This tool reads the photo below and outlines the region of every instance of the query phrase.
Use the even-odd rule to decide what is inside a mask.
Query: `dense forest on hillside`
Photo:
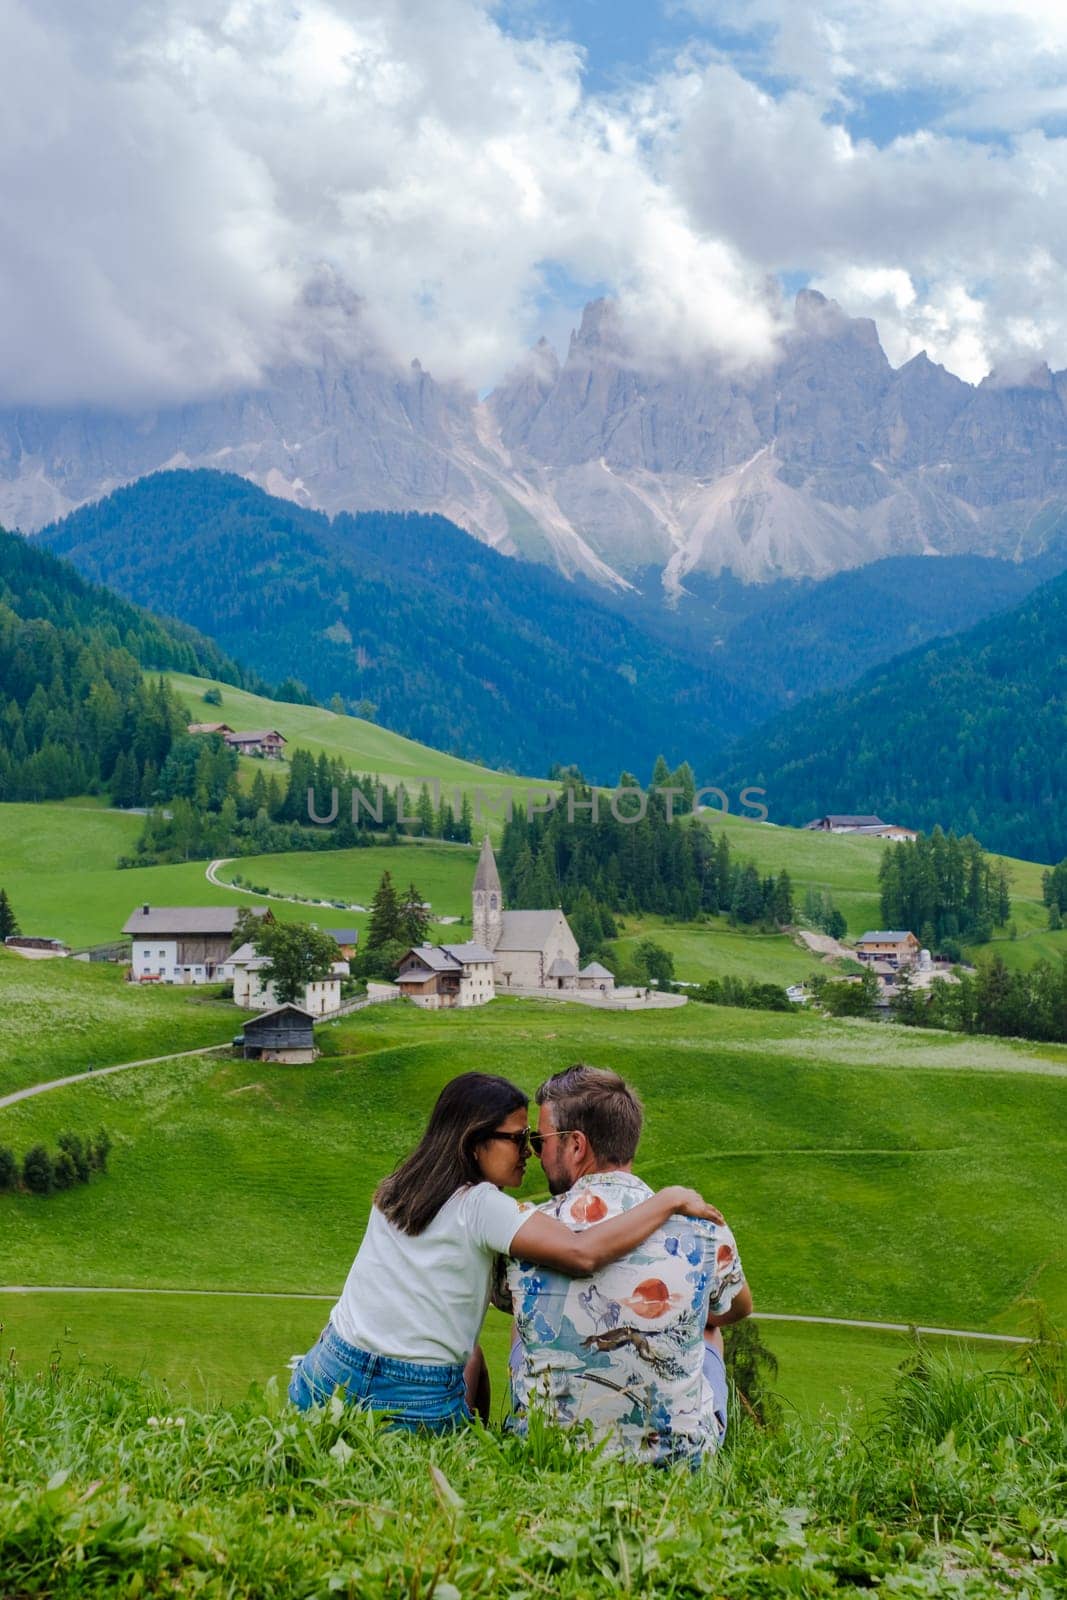
[[[81,510],[40,536],[90,576],[205,629],[255,671],[296,673],[324,701],[336,693],[362,715],[373,709],[381,723],[420,741],[500,768],[544,774],[553,762],[579,760],[584,770],[605,781],[623,764],[650,765],[667,737],[676,754],[706,761],[737,728],[751,726],[773,708],[757,689],[732,685],[723,674],[652,638],[548,569],[501,556],[440,517],[376,513],[328,518],[273,498],[238,477],[205,471],[158,474]]]
[[[687,816],[696,790],[692,772],[686,763],[672,773],[661,756],[656,763],[649,788],[643,792],[633,774],[621,773],[612,800],[595,794],[576,774],[546,810],[529,815],[519,807],[505,824],[497,858],[506,905],[513,908],[564,907],[585,960],[616,934],[612,913],[649,911],[689,921],[707,914],[724,914],[737,924],[783,927],[795,921],[793,887],[787,871],[762,878],[754,864],[737,860],[725,831],[717,837]],[[678,797],[669,803],[663,791],[672,787]]]
[[[0,532],[0,800],[38,800],[62,798],[111,785],[117,766],[131,787],[130,805],[150,794],[175,738],[185,728],[185,715],[163,681],[145,681],[142,667],[207,673],[223,681],[247,685],[247,677],[216,646],[183,624],[164,621],[85,581],[69,564],[13,535]]]
[[[1067,541],[1059,541],[1041,556],[1022,562],[968,555],[932,558],[919,556],[889,557],[821,580],[801,579],[746,586],[727,571],[716,576],[697,572],[686,574],[683,591],[672,606],[664,605],[660,571],[649,568],[635,575],[636,590],[608,597],[608,603],[675,647],[710,655],[736,682],[753,681],[781,707],[824,690],[845,687],[874,667],[939,636],[954,634],[1019,603],[1038,586],[1067,568]]]
[[[804,702],[733,748],[722,782],[765,786],[772,820],[800,824],[826,811],[870,813],[928,831],[936,824],[977,835],[986,847],[1029,859],[1058,861],[1067,851],[1067,578],[1066,574],[1040,587],[1017,607],[952,638],[910,653],[865,676],[847,691]]]

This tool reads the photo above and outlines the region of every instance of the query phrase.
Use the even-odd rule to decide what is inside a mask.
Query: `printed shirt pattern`
[[[730,1229],[678,1215],[626,1257],[587,1279],[572,1279],[530,1263],[511,1260],[506,1276],[522,1346],[522,1362],[512,1372],[512,1396],[516,1430],[523,1432],[531,1407],[558,1425],[591,1423],[594,1439],[648,1462],[695,1458],[718,1447],[719,1433],[711,1393],[703,1374],[703,1333],[708,1312],[726,1312],[745,1279]],[[654,1192],[631,1172],[587,1174],[569,1191],[538,1208],[577,1230],[632,1208]]]

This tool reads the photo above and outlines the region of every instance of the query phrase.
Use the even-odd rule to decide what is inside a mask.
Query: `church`
[[[473,940],[493,953],[495,986],[498,992],[513,990],[544,993],[576,991],[590,987],[590,972],[579,973],[579,946],[562,910],[506,910],[494,855],[488,836],[484,838],[474,881],[472,910]],[[611,976],[598,967],[607,979]]]

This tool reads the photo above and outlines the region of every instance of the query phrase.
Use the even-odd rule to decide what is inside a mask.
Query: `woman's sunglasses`
[[[503,1140],[513,1143],[520,1152],[530,1148],[533,1140],[537,1136],[532,1134],[530,1129],[525,1129],[514,1132],[499,1131],[491,1133],[486,1136],[488,1140]]]
[[[536,1155],[540,1156],[545,1141],[552,1138],[561,1137],[574,1130],[557,1130],[553,1132],[542,1134],[531,1129],[527,1129],[516,1132],[495,1132],[487,1136],[491,1139],[506,1140],[513,1143],[519,1150],[530,1149]]]

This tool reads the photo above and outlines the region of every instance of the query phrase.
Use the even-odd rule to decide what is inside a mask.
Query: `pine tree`
[[[19,933],[19,924],[5,889],[0,888],[0,942],[10,936]]]
[[[421,893],[413,883],[409,886],[399,907],[397,938],[408,947],[423,943],[429,928],[431,919],[424,906]]]
[[[427,784],[423,783],[420,789],[415,812],[418,822],[418,833],[424,837],[433,837],[435,820],[433,804]]]
[[[366,948],[371,949],[402,938],[400,927],[400,907],[396,890],[393,884],[391,874],[387,868],[383,873],[371,903],[370,920],[366,941]]]

